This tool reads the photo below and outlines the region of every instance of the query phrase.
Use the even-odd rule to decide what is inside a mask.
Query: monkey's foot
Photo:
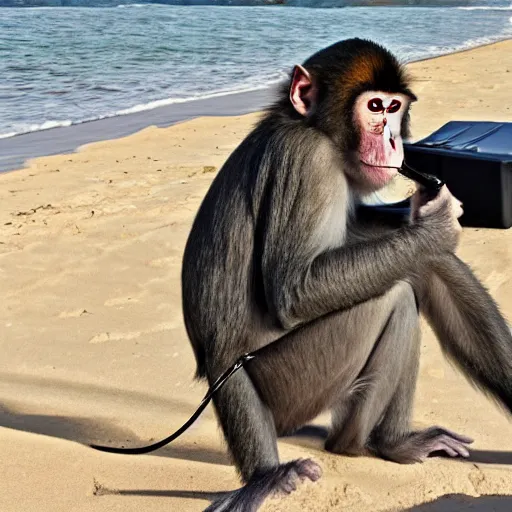
[[[314,482],[318,480],[322,475],[322,471],[319,465],[311,459],[298,459],[282,465],[270,472],[263,475],[263,479],[271,478],[273,482],[272,486],[274,494],[289,494],[297,489],[297,482],[301,482],[308,479]]]
[[[247,484],[240,489],[228,493],[208,507],[204,512],[256,512],[267,497],[272,495],[277,496],[285,494],[289,494],[297,488],[297,483],[306,479],[313,481],[317,481],[322,475],[322,471],[319,465],[310,459],[298,459],[253,476]]]
[[[384,443],[378,443],[376,450],[379,455],[386,459],[405,464],[409,464],[417,462],[422,462],[428,457],[436,452],[443,452],[451,457],[469,457],[468,445],[474,441],[470,438],[456,433],[440,427],[435,426],[421,431],[411,433],[402,441],[392,445]]]

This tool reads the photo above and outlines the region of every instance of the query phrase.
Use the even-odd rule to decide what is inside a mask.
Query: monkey
[[[411,214],[399,221],[362,211],[364,197],[390,183],[404,159],[403,141],[409,137],[410,105],[416,101],[406,69],[391,52],[373,41],[358,38],[341,41],[315,53],[301,65],[296,65],[255,127],[226,160],[203,199],[186,242],[182,268],[182,301],[185,326],[197,364],[196,377],[211,384],[245,352],[256,355],[213,396],[215,411],[233,461],[244,485],[208,506],[207,511],[255,512],[268,496],[291,493],[302,480],[318,481],[323,471],[312,458],[280,462],[277,449],[277,436],[292,433],[323,411],[332,411],[332,425],[324,447],[334,454],[377,456],[398,463],[416,463],[438,452],[455,457],[467,457],[472,439],[436,425],[416,432],[410,426],[420,353],[420,313],[430,322],[444,352],[474,384],[508,410],[512,411],[512,336],[504,318],[492,297],[466,264],[455,255],[460,235],[461,206],[444,185],[435,197],[427,197],[421,188],[411,197]]]

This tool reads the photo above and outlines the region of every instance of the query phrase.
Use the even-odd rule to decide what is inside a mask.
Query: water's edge
[[[45,156],[74,153],[81,146],[95,142],[120,138],[130,135],[150,126],[166,127],[203,116],[235,116],[263,110],[274,100],[275,86],[264,89],[190,101],[188,102],[172,104],[131,114],[106,118],[63,127],[59,127],[17,135],[12,137],[0,139],[0,173],[22,169],[29,159]],[[451,55],[471,51],[477,48],[498,44],[498,41],[456,51],[445,55]],[[427,61],[440,56],[415,60],[408,63]]]
[[[273,88],[248,92],[238,93],[215,98],[201,99],[184,103],[173,104],[135,113],[86,122],[78,124],[22,134],[0,140],[0,173],[21,169],[27,160],[37,157],[73,153],[81,146],[95,142],[116,139],[130,135],[150,126],[166,127],[202,116],[232,116],[246,114],[264,109],[273,99]]]

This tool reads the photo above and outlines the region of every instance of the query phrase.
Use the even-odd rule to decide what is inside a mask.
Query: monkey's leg
[[[262,402],[245,370],[241,369],[227,381],[225,385],[215,394],[213,399],[220,422],[233,459],[246,485],[240,489],[229,493],[206,509],[209,512],[252,512],[257,510],[268,495],[281,493],[287,494],[295,490],[298,481],[307,478],[315,482],[321,475],[321,468],[310,459],[293,461],[280,465],[278,456],[275,425],[271,412]]]
[[[418,312],[411,286],[406,286],[398,298],[386,324],[365,367],[352,387],[349,397],[334,410],[335,428],[326,445],[327,449],[336,453],[355,454],[364,453],[368,448],[385,458],[402,463],[422,461],[432,453],[442,451],[451,456],[469,456],[466,446],[470,439],[439,427],[433,427],[417,432],[412,432],[410,426],[420,353],[420,334]]]
[[[416,384],[420,342],[419,319],[413,288],[407,283],[401,283],[392,301],[391,311],[380,311],[387,316],[387,320],[375,343],[373,350],[360,374],[350,388],[348,395],[342,396],[339,403],[333,409],[333,430],[326,443],[326,449],[330,452],[357,455],[367,451],[370,435],[381,418],[388,416],[391,407],[393,419],[393,430],[399,429],[400,433],[409,432],[411,409]]]
[[[264,400],[273,412],[278,432],[286,432],[305,423],[326,408],[334,405],[337,410],[333,431],[325,446],[332,452],[356,454],[364,452],[369,445],[370,435],[377,425],[378,450],[380,454],[398,462],[421,460],[433,452],[444,451],[450,455],[468,455],[464,444],[471,440],[438,428],[411,433],[410,422],[419,358],[419,333],[418,312],[415,295],[410,283],[400,282],[384,295],[345,311],[326,316],[299,329],[263,349],[248,368]]]
[[[472,439],[437,426],[414,432],[410,428],[410,420],[412,413],[415,385],[417,377],[419,357],[419,344],[420,332],[418,328],[417,333],[417,351],[404,368],[396,391],[387,407],[383,417],[372,433],[370,441],[371,449],[383,458],[400,463],[408,463],[421,462],[434,452],[443,452],[453,457],[457,456],[468,457],[467,445],[472,443]]]
[[[414,287],[419,296],[420,308],[427,317],[437,335],[444,351],[466,374],[486,391],[490,391],[510,409],[512,402],[512,337],[509,329],[492,298],[467,266],[453,254],[447,254],[432,261],[426,273],[414,277]],[[472,442],[469,438],[435,427],[400,438],[403,434],[397,420],[403,412],[406,401],[406,388],[394,398],[381,424],[375,432],[374,440],[381,455],[399,462],[411,462],[424,459],[427,455],[421,447],[442,449],[450,455],[467,455],[465,444]]]
[[[409,422],[419,354],[418,315],[414,294],[410,284],[401,282],[384,295],[350,309],[325,316],[298,329],[260,350],[256,358],[246,368],[263,399],[273,413],[278,433],[288,432],[302,425],[325,409],[348,404],[348,414],[343,418],[339,416],[326,446],[333,451],[347,453],[361,453],[368,444],[371,432],[389,410],[395,412],[397,407],[404,410],[392,419],[399,425],[394,429],[400,431],[399,442],[411,436]],[[420,446],[429,453],[444,448],[438,443],[435,450],[430,444]]]
[[[214,503],[207,511],[255,511],[268,495],[275,492],[289,492],[294,489],[297,479],[308,478],[315,481],[320,475],[320,468],[312,461],[295,461],[279,465],[275,432],[284,433],[300,426],[337,400],[342,393],[348,393],[371,354],[376,340],[385,327],[396,302],[401,300],[404,288],[408,297],[412,296],[409,284],[402,283],[385,295],[349,310],[326,316],[295,330],[258,351],[255,359],[231,378],[214,397],[214,403],[232,456],[247,485]]]
[[[264,402],[272,412],[278,434],[288,433],[299,427],[324,410],[351,396],[354,387],[377,347],[376,343],[387,330],[390,318],[395,310],[402,311],[401,302],[411,302],[412,306],[407,306],[414,314],[413,323],[417,322],[417,315],[411,286],[403,281],[383,295],[345,311],[339,311],[322,317],[292,331],[276,341],[260,349],[246,368]],[[390,388],[397,388],[395,383]]]

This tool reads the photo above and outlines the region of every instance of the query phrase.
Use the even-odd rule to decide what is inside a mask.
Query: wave
[[[281,78],[267,81],[266,83],[259,86],[245,87],[222,90],[211,93],[202,94],[198,94],[184,98],[169,98],[138,104],[128,108],[119,110],[114,112],[76,121],[67,120],[61,121],[46,121],[40,124],[31,124],[23,125],[15,131],[0,133],[0,139],[8,138],[33,132],[46,130],[51,128],[66,127],[104,119],[138,113],[174,104],[181,104],[195,101],[251,92],[259,90],[265,90],[280,82],[285,75],[284,72]]]
[[[460,10],[471,11],[475,11],[479,10],[486,11],[512,11],[512,4],[509,6],[484,6],[462,7],[457,7],[456,9]]]
[[[427,48],[428,56],[424,57],[418,60],[424,60],[454,53],[465,51],[479,47],[497,43],[501,41],[508,40],[512,34],[503,33],[495,36],[485,36],[473,39],[470,39],[461,44],[452,46],[440,47],[433,46]]]
[[[49,120],[39,124],[27,124],[23,126],[17,131],[2,133],[0,133],[0,139],[12,137],[17,135],[46,130],[55,128],[60,127],[68,127],[75,123],[70,120]]]
[[[174,104],[186,103],[188,102],[226,96],[234,94],[238,94],[268,89],[270,87],[280,82],[286,75],[284,72],[283,75],[278,79],[268,81],[261,85],[221,90],[215,92],[203,94],[198,94],[184,98],[168,98],[140,104],[124,109],[118,111],[113,115],[126,115],[136,113]]]
[[[169,6],[165,4],[155,3],[151,3],[147,2],[149,3],[139,4],[136,3],[132,4],[119,4],[114,7],[121,8],[142,8],[150,6],[164,7],[168,7]]]
[[[0,139],[8,138],[33,132],[46,130],[59,127],[65,127],[103,119],[133,114],[151,110],[166,106],[238,94],[267,89],[279,83],[286,77],[287,73],[282,71],[277,78],[270,79],[260,85],[247,85],[236,88],[219,90],[209,93],[199,93],[183,98],[171,97],[134,105],[130,107],[80,120],[48,120],[38,124],[18,125],[15,129],[8,132],[0,133]],[[425,48],[422,56],[416,56],[404,62],[408,63],[420,60],[424,60],[498,42],[510,38],[510,34],[502,33],[494,36],[483,37],[469,40],[459,45],[441,47],[435,46]]]

